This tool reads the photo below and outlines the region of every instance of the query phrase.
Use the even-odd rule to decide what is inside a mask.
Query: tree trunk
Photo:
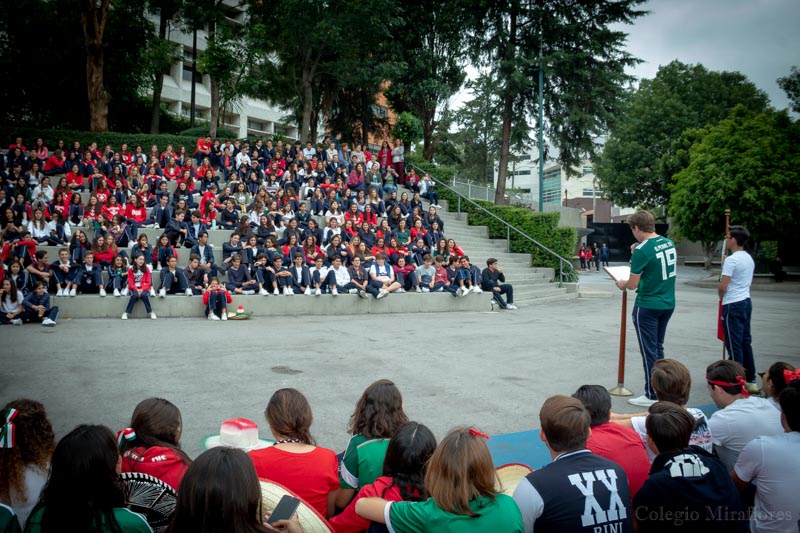
[[[108,108],[110,97],[104,86],[103,80],[104,60],[104,45],[103,41],[104,31],[108,15],[110,0],[101,0],[99,5],[93,0],[82,0],[81,7],[81,22],[83,28],[87,55],[86,64],[87,94],[88,98],[89,124],[90,131],[103,132],[108,130]]]
[[[507,81],[503,91],[502,130],[499,162],[498,177],[496,187],[495,204],[502,205],[506,203],[505,194],[506,182],[508,167],[513,109],[513,95],[508,85],[511,81],[512,72],[504,72],[503,78]],[[506,64],[509,64],[516,54],[516,45],[517,15],[516,4],[514,4],[510,11],[510,23],[508,41],[505,51]]]
[[[210,81],[210,113],[209,134],[212,138],[216,138],[217,134],[217,130],[220,120],[220,83],[218,79],[212,77]]]
[[[434,138],[435,124],[426,120],[422,120],[423,138],[423,158],[428,161],[432,161],[435,151],[436,144]]]
[[[715,251],[717,242],[710,241],[708,242],[703,242],[702,247],[704,255],[704,270],[710,270],[712,266],[713,255]]]
[[[313,139],[311,139],[311,123],[313,103],[313,88],[310,78],[307,78],[305,70],[304,69],[303,80],[303,114],[300,137],[302,142]]]
[[[150,133],[155,134],[159,133],[160,123],[160,114],[161,94],[163,87],[164,74],[160,71],[155,73],[151,113],[151,118]],[[160,10],[159,32],[159,36],[162,40],[166,38],[166,33],[168,18],[171,18],[171,14],[162,6]]]

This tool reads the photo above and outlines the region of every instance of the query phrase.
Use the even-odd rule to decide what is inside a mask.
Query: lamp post
[[[539,211],[544,213],[543,194],[543,164],[544,160],[543,155],[543,93],[544,71],[544,66],[540,64],[538,68],[538,90],[539,94],[538,113],[538,133],[539,155]]]

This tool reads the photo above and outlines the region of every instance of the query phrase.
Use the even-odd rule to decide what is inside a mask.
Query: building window
[[[184,65],[182,73],[182,80],[191,82],[192,78],[192,70],[191,66]],[[195,75],[195,79],[196,83],[202,83],[202,75],[198,71]]]
[[[531,170],[521,170],[511,173],[512,175],[519,176],[527,176],[531,175]]]
[[[593,167],[591,166],[584,166],[583,169],[583,174],[592,174],[593,172]]]
[[[387,118],[388,114],[388,111],[386,107],[377,104],[373,104],[371,107],[372,109],[373,115],[380,118]]]
[[[603,190],[601,189],[595,189],[587,188],[582,190],[584,191],[582,192],[583,196],[587,196],[590,197],[594,194],[595,196],[599,197],[603,195]]]

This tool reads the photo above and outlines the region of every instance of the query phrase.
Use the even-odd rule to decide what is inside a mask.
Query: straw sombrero
[[[297,509],[296,513],[304,533],[333,533],[334,529],[326,519],[316,510],[289,489],[277,483],[263,479],[258,480],[261,487],[262,501],[262,513],[271,512],[274,510],[281,498],[285,495],[293,496],[301,500]]]
[[[511,463],[500,466],[496,470],[496,474],[497,480],[495,489],[507,495],[512,496],[515,490],[523,478],[534,471],[529,466],[519,463]]]
[[[249,319],[253,312],[244,312],[244,305],[239,305],[235,314],[228,315],[228,320],[242,320]]]
[[[133,512],[143,515],[148,523],[155,533],[162,533],[170,523],[176,507],[176,492],[172,487],[163,481],[151,475],[137,472],[128,472],[120,474],[120,479],[123,485],[123,491],[125,499],[125,506]]]
[[[258,427],[256,423],[248,419],[242,418],[236,418],[223,421],[218,435],[212,435],[205,438],[202,443],[203,448],[207,450],[214,447],[224,446],[241,449],[247,452],[254,450],[266,448],[273,445],[274,441],[258,438]]]

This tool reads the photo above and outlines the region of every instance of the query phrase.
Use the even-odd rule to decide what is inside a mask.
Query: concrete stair
[[[361,299],[355,295],[283,296],[234,295],[229,311],[233,313],[239,305],[259,316],[288,316],[431,312],[464,311],[490,311],[490,295],[486,293],[455,298],[448,294],[428,294],[407,293],[390,295],[379,301],[373,298]],[[444,223],[444,235],[455,240],[470,258],[471,262],[480,268],[484,268],[488,257],[496,258],[514,289],[515,303],[523,305],[543,304],[577,298],[579,293],[558,285],[554,268],[531,267],[531,255],[507,252],[506,240],[490,239],[488,228],[481,226],[468,226],[465,214],[447,212],[447,202],[442,200],[443,209],[437,210]],[[121,315],[127,302],[125,297],[114,297],[110,294],[104,298],[94,295],[79,295],[75,297],[58,297],[52,299],[53,305],[59,305],[61,318],[115,318]],[[170,295],[165,298],[151,297],[154,310],[159,317],[203,317],[203,309],[201,296]],[[211,230],[208,241],[213,245],[217,264],[222,262],[222,245],[229,240],[231,230]],[[156,242],[163,230],[143,228],[139,232],[147,235],[151,244]],[[181,248],[179,252],[179,268],[188,264],[189,249]],[[143,306],[138,303],[130,318],[146,317]],[[50,261],[56,260],[58,247],[42,246],[48,252]],[[158,272],[153,272],[154,280],[158,287]],[[89,238],[93,238],[92,231],[86,231]]]

